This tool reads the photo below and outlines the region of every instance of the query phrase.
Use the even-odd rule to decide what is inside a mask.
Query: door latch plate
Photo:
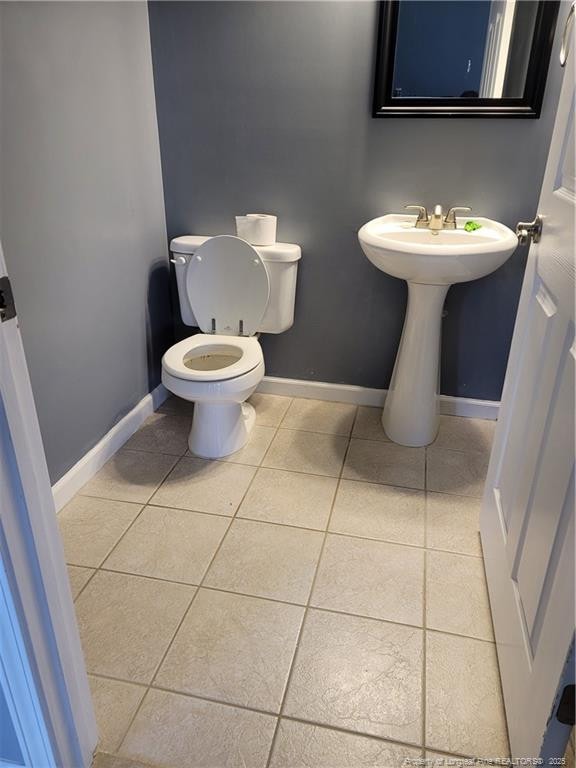
[[[14,298],[9,278],[3,275],[0,279],[0,322],[4,322],[16,317],[16,311]]]

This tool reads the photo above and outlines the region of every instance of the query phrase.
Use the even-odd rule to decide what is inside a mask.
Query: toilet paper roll
[[[246,216],[236,216],[236,235],[253,245],[271,245],[276,243],[277,216],[265,214],[247,214]]]

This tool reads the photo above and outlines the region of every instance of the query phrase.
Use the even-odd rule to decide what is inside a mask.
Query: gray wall
[[[159,358],[172,339],[172,323],[169,302],[166,236],[146,3],[14,3],[0,3],[1,25],[0,233],[13,286],[51,478],[54,482],[90,448],[159,381]]]
[[[279,216],[278,239],[302,245],[295,327],[283,335],[262,339],[268,374],[385,388],[389,382],[402,325],[406,294],[405,284],[379,272],[363,257],[355,232],[366,220],[412,203],[471,204],[476,214],[494,217],[511,226],[535,214],[560,83],[560,69],[554,58],[541,120],[371,119],[370,111],[377,9],[374,2],[154,2],[149,5],[168,232],[170,236],[186,233],[213,234],[233,231],[234,215],[252,211],[274,212]],[[526,257],[520,248],[509,262],[491,277],[450,289],[443,338],[442,391],[451,395],[499,399]]]

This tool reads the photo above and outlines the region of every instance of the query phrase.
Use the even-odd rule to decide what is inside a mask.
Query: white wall
[[[159,381],[160,356],[172,338],[165,222],[147,8],[146,2],[0,2],[0,234],[13,287],[52,481],[56,481]]]

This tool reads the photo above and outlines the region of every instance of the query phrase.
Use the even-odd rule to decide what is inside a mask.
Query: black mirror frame
[[[560,4],[560,0],[540,0],[538,8],[524,93],[521,98],[488,99],[484,98],[466,98],[448,99],[391,97],[400,0],[380,0],[373,110],[371,115],[376,118],[391,117],[429,117],[538,118],[540,114]]]

